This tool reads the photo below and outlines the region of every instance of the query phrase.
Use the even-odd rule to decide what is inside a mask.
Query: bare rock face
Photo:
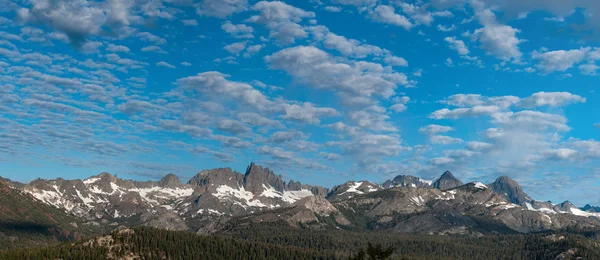
[[[246,190],[255,193],[260,193],[264,191],[264,184],[274,188],[277,192],[283,192],[286,188],[281,175],[276,175],[268,168],[264,168],[253,163],[251,163],[247,168],[244,178],[244,182]]]
[[[501,176],[493,183],[488,185],[493,191],[500,195],[504,197],[510,202],[522,206],[526,206],[526,203],[532,203],[532,198],[527,195],[516,181],[513,180],[506,176]]]
[[[431,187],[430,183],[419,178],[414,176],[408,175],[399,175],[394,178],[395,179],[389,180],[387,180],[383,185],[384,188],[401,187]]]
[[[171,173],[169,173],[161,179],[158,183],[158,184],[160,187],[172,188],[181,188],[184,186],[180,179],[175,175]]]
[[[140,218],[143,224],[143,225],[158,228],[170,230],[189,230],[189,229],[184,220],[177,214],[171,211],[163,210],[159,214],[146,213],[142,214]]]
[[[349,181],[341,185],[334,186],[326,198],[331,201],[338,201],[351,198],[358,195],[365,194],[381,190],[384,188],[368,181],[362,180],[364,181]]]
[[[448,171],[445,171],[440,177],[440,178],[435,181],[432,185],[432,187],[437,189],[444,190],[450,189],[463,185],[463,183],[455,177],[454,177],[452,173]]]

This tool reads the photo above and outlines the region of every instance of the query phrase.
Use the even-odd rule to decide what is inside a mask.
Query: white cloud
[[[126,46],[110,44],[106,47],[106,51],[115,52],[130,52],[130,49]]]
[[[152,34],[148,32],[141,32],[137,34],[137,37],[141,40],[148,42],[151,42],[155,44],[160,45],[164,44],[167,42],[166,39],[160,37]]]
[[[269,37],[275,39],[282,44],[291,44],[300,38],[306,38],[308,35],[303,26],[297,24],[306,18],[314,18],[315,14],[312,12],[308,12],[282,2],[276,1],[270,2],[262,1],[255,4],[252,8],[252,10],[260,12],[260,14],[250,17],[247,21],[260,24],[264,24],[270,32]]]
[[[568,131],[571,129],[566,124],[567,120],[564,116],[555,114],[550,114],[537,111],[523,110],[524,111],[512,112],[496,113],[492,115],[493,121],[496,124],[511,128],[515,128],[537,130],[541,130],[554,129],[558,131]]]
[[[242,112],[244,113],[239,113],[237,116],[240,120],[249,125],[268,128],[284,128],[284,125],[280,122],[276,120],[270,119],[264,117],[259,114],[251,112]]]
[[[549,160],[553,161],[558,160],[567,160],[572,159],[577,155],[577,151],[572,149],[566,148],[561,148],[557,149],[552,149],[544,151],[542,151],[542,154],[545,158],[545,160]]]
[[[271,142],[278,143],[289,142],[301,139],[306,139],[307,137],[303,132],[296,130],[293,130],[289,131],[277,131],[271,134],[270,138],[269,136],[269,141]]]
[[[369,129],[377,131],[393,132],[397,131],[397,128],[387,121],[390,117],[384,114],[385,109],[376,106],[372,106],[361,110],[348,112],[351,121],[358,126],[364,129]]]
[[[203,16],[211,16],[220,18],[224,18],[229,16],[235,13],[244,11],[248,10],[248,4],[247,0],[201,0],[201,2],[195,5],[197,14]]]
[[[162,47],[156,46],[147,46],[142,48],[141,47],[140,51],[145,52],[153,52],[165,54],[168,53],[161,48]]]
[[[331,12],[341,12],[342,8],[341,7],[333,6],[326,6],[325,9],[326,11]]]
[[[521,98],[514,96],[508,96],[488,97],[477,94],[455,94],[439,102],[441,103],[459,107],[485,106],[496,106],[502,109],[505,109],[520,102]]]
[[[510,26],[504,25],[497,23],[495,15],[491,10],[487,9],[477,13],[479,20],[483,27],[474,31],[475,32],[471,35],[480,42],[483,49],[485,49],[488,54],[502,60],[512,60],[519,61],[522,55],[522,54],[518,46],[522,41],[515,36],[521,31]]]
[[[393,6],[387,5],[378,5],[374,10],[370,12],[370,16],[374,21],[382,23],[389,24],[401,27],[407,30],[409,30],[414,26],[406,17],[402,15],[396,14]]]
[[[453,128],[448,126],[444,126],[433,124],[432,124],[420,128],[419,131],[420,132],[427,135],[433,135],[439,133],[445,133],[454,130]]]
[[[600,67],[593,63],[586,63],[588,64],[583,64],[578,67],[578,68],[582,74],[590,76],[594,76],[597,75],[597,70],[600,69]]]
[[[586,53],[590,50],[589,46],[588,48],[573,49],[568,51],[562,50],[544,52],[542,53],[535,51],[531,54],[533,60],[538,60],[539,62],[536,66],[546,73],[550,73],[556,71],[565,71],[586,58]]]
[[[468,108],[459,108],[451,110],[446,108],[435,111],[429,115],[430,118],[437,119],[455,119],[465,117],[473,117],[485,115],[491,115],[500,111],[500,108],[497,106],[482,106],[478,105]]]
[[[324,158],[329,161],[339,161],[343,159],[343,157],[337,154],[332,153],[320,152],[319,155],[320,156]]]
[[[161,62],[157,62],[156,65],[157,66],[172,68],[176,68],[176,67],[164,61],[159,61]]]
[[[469,54],[469,51],[465,44],[462,40],[458,40],[454,37],[446,37],[445,40],[450,46],[450,48],[456,51],[460,55],[465,55]]]
[[[221,27],[223,30],[231,35],[236,38],[254,38],[253,34],[254,30],[253,28],[244,24],[233,24],[229,21],[226,21]]]
[[[463,140],[459,138],[455,138],[447,136],[439,135],[433,135],[429,137],[431,144],[440,144],[444,145],[461,143],[464,141]]]
[[[182,23],[186,26],[198,26],[198,24],[197,20],[193,19],[190,19],[186,20],[181,20]]]
[[[389,67],[383,67],[379,64],[367,62],[355,62],[349,61],[346,63],[333,59],[329,54],[313,46],[299,46],[282,50],[264,58],[272,69],[282,69],[309,86],[321,89],[327,89],[351,93],[369,97],[374,96],[390,97],[395,93],[394,89],[401,84],[407,84],[407,77],[403,74],[395,72]]]
[[[408,66],[408,63],[404,58],[391,55],[384,57],[384,62],[389,65],[392,66],[399,66],[404,67]]]
[[[519,106],[527,108],[540,107],[545,106],[549,106],[556,107],[563,106],[575,103],[586,103],[586,98],[567,92],[538,92],[533,94],[529,97],[522,100],[519,104]]]
[[[451,26],[447,27],[443,25],[439,24],[437,27],[438,31],[446,32],[450,32],[456,30],[456,27],[453,23]]]
[[[228,119],[224,119],[219,121],[216,127],[220,130],[231,134],[239,134],[251,132],[251,129],[246,126],[241,122],[236,120]]]
[[[430,164],[438,166],[439,165],[443,165],[451,163],[453,163],[455,160],[451,158],[445,157],[436,157],[438,158],[434,158],[429,161]]]
[[[467,149],[468,149],[472,151],[485,151],[493,148],[494,146],[493,144],[484,142],[474,141],[472,141],[467,143]]]
[[[293,104],[281,104],[283,109],[283,113],[282,118],[299,122],[307,123],[312,124],[319,124],[322,117],[331,117],[339,115],[339,112],[332,108],[321,108],[313,106],[310,102],[305,102],[301,105]]]
[[[247,42],[246,41],[242,41],[242,42],[233,43],[225,46],[222,48],[224,49],[230,53],[233,54],[237,54],[244,50],[246,47]]]
[[[245,83],[226,80],[230,76],[213,70],[209,72],[200,73],[197,75],[179,79],[177,81],[178,85],[187,89],[195,90],[205,95],[218,96],[227,96],[239,102],[247,104],[260,110],[265,110],[274,108],[274,102],[270,100],[259,91],[255,89],[250,85]]]
[[[30,6],[16,10],[17,16],[21,21],[35,23],[40,23],[52,28],[65,34],[69,37],[70,42],[78,46],[86,41],[87,37],[91,35],[111,34],[116,35],[128,35],[133,30],[129,27],[137,18],[129,13],[134,2],[112,1],[101,2],[77,0],[73,1],[47,1],[35,0],[27,3]]]

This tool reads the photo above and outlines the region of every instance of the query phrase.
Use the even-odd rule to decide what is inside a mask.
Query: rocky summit
[[[109,173],[103,173],[81,180],[66,180],[61,178],[52,180],[37,179],[27,184],[5,182],[12,189],[17,190],[66,214],[81,219],[80,223],[94,223],[98,225],[127,226],[142,225],[174,230],[189,230],[200,233],[224,232],[230,227],[245,223],[284,222],[295,228],[388,230],[401,233],[430,234],[470,234],[474,235],[519,232],[525,233],[552,230],[593,228],[600,227],[600,214],[591,205],[580,209],[567,201],[559,204],[533,200],[516,181],[504,176],[487,185],[481,182],[472,182],[464,184],[449,171],[432,181],[408,175],[399,175],[381,184],[366,181],[348,181],[329,189],[318,186],[312,186],[291,180],[287,181],[268,168],[252,163],[242,173],[228,168],[203,170],[184,183],[174,174],[168,174],[157,181],[138,181],[122,179]]]
[[[440,190],[451,189],[459,186],[463,184],[460,180],[455,177],[454,176],[450,171],[445,171],[439,178],[433,182],[432,187]]]

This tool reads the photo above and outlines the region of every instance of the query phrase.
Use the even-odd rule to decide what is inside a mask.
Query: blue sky
[[[333,0],[279,2],[234,0],[108,1],[55,1],[35,0],[24,2],[0,1],[0,153],[0,175],[24,182],[37,178],[82,178],[105,171],[132,179],[156,179],[172,171],[185,179],[204,169],[227,166],[242,172],[251,161],[270,167],[287,178],[330,187],[350,179],[366,179],[379,182],[399,174],[410,174],[431,179],[448,169],[464,181],[491,181],[503,174],[518,180],[535,199],[600,204],[596,195],[600,186],[600,113],[598,82],[600,4],[593,1],[438,0],[428,1]]]

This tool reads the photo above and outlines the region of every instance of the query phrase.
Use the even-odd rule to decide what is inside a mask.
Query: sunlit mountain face
[[[600,205],[598,195],[600,164],[600,102],[597,70],[600,57],[600,1],[437,0],[425,1],[336,0],[308,1],[257,1],[235,0],[171,1],[20,1],[0,0],[0,175],[29,185],[24,190],[43,202],[91,219],[97,214],[117,218],[154,210],[180,215],[229,214],[282,207],[314,195],[342,200],[352,199],[352,192],[363,194],[394,188],[437,188],[442,190],[477,181],[502,198],[484,198],[513,204],[529,211],[567,212],[588,216],[576,207]],[[283,176],[245,180],[244,171],[251,160]],[[413,194],[420,208],[431,198],[450,198],[437,193]],[[196,174],[207,169],[217,169],[204,177]],[[213,196],[194,201],[204,191]],[[446,171],[453,173],[438,179]],[[123,197],[114,194],[137,194]]]

